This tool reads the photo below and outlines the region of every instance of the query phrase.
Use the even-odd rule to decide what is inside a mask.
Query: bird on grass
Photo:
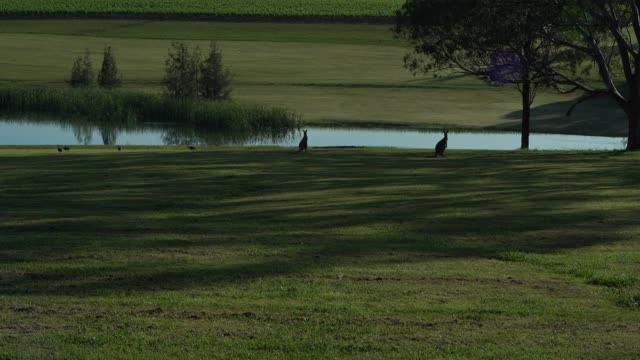
[[[191,145],[186,147],[191,150],[192,150],[192,151],[196,149],[194,146]]]
[[[66,146],[62,149],[64,149],[66,151],[70,150],[70,148]]]
[[[59,146],[58,145],[57,150],[59,153],[63,152],[62,148]]]
[[[119,146],[117,147],[118,151],[121,151],[122,150],[121,146]]]

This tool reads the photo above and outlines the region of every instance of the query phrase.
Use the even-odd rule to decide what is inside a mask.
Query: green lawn
[[[3,20],[0,24],[0,83],[45,84],[62,87],[75,57],[88,48],[92,51],[96,69],[99,65],[102,48],[107,45],[113,46],[127,88],[159,93],[165,57],[172,39],[187,39],[206,48],[208,40],[219,40],[225,62],[235,74],[234,96],[237,101],[287,107],[299,113],[308,124],[377,125],[424,127],[457,127],[479,129],[518,130],[521,98],[515,89],[490,87],[473,79],[454,77],[439,79],[415,77],[403,68],[402,59],[408,49],[392,36],[389,25],[341,24],[294,24],[104,20]],[[532,131],[542,132],[624,136],[626,126],[622,114],[610,103],[602,100],[581,105],[570,119],[564,115],[574,97],[564,97],[543,91],[538,97],[533,114]]]
[[[640,228],[637,217],[640,154],[612,152],[450,152],[447,159],[426,158],[432,151],[374,149],[352,150],[311,149],[307,154],[295,155],[291,149],[257,148],[213,148],[190,152],[181,148],[127,148],[121,153],[109,148],[76,147],[61,155],[54,148],[0,148],[0,358],[158,359],[163,358],[484,358],[637,358],[640,354]]]

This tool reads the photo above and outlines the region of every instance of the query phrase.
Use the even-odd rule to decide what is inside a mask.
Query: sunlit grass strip
[[[249,0],[199,0],[175,1],[122,0],[102,1],[47,0],[3,0],[0,4],[0,13],[25,15],[70,14],[84,15],[91,14],[139,14],[153,14],[162,15],[181,14],[186,15],[251,16],[278,17],[286,16],[357,17],[388,17],[393,16],[395,12],[402,4],[404,0],[263,0],[259,1]]]
[[[296,127],[298,120],[294,114],[284,109],[253,105],[238,104],[230,102],[214,102],[198,99],[176,99],[159,95],[117,91],[111,91],[94,88],[79,89],[67,88],[33,88],[5,87],[0,89],[0,111],[15,114],[44,114],[82,118],[94,123],[123,124],[141,122],[160,122],[175,123],[192,126],[230,130],[255,130],[284,129]]]

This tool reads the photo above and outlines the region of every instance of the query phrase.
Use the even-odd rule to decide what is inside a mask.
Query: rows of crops
[[[404,0],[186,0],[182,1],[168,0],[11,0],[1,0],[0,5],[0,14],[35,15],[45,16],[49,14],[74,14],[79,15],[83,14],[140,15],[145,14],[172,15],[247,16],[282,17],[311,17],[315,16],[328,17],[378,17],[393,16],[395,10],[401,6]]]

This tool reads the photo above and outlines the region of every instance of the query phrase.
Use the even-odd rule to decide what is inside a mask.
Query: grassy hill
[[[427,152],[376,149],[354,150],[313,150],[297,157],[291,149],[211,149],[193,152],[177,148],[127,148],[119,153],[114,149],[78,148],[59,155],[54,148],[4,148],[0,157],[0,358],[276,358],[364,357],[369,358],[624,358],[639,355],[640,252],[637,214],[639,154],[602,152],[451,152],[448,159],[426,159]]]
[[[432,78],[421,76],[415,77],[403,68],[402,58],[408,50],[401,42],[393,38],[388,25],[248,23],[117,20],[104,21],[92,20],[5,20],[0,23],[0,51],[3,55],[0,67],[0,83],[64,86],[74,59],[87,48],[93,53],[94,68],[98,68],[103,47],[110,44],[114,49],[126,88],[159,93],[165,57],[170,43],[175,39],[185,39],[206,49],[208,40],[218,40],[223,52],[224,60],[234,74],[234,97],[235,101],[285,107],[299,113],[308,124],[364,126],[457,127],[490,130],[518,130],[520,101],[518,92],[508,87],[490,87],[478,81],[463,77]],[[622,113],[610,102],[600,100],[581,105],[570,119],[565,114],[574,97],[562,97],[549,92],[541,92],[534,105],[532,130],[538,132],[623,136],[626,126]]]

